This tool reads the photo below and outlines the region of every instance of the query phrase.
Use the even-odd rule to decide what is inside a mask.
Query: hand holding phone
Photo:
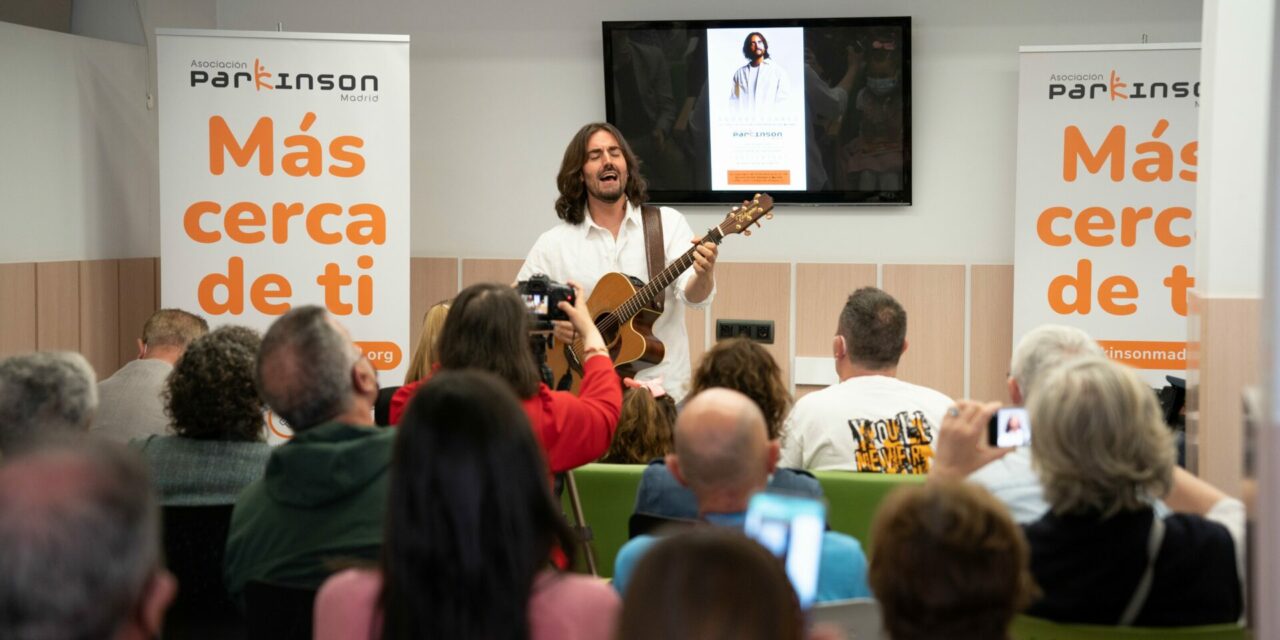
[[[1027,409],[1020,407],[1000,408],[991,418],[988,425],[988,442],[992,447],[1005,448],[1028,446],[1031,441],[1031,423]]]

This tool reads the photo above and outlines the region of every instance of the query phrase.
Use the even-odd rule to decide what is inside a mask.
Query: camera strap
[[[1147,565],[1118,623],[1119,626],[1130,626],[1137,618],[1148,598],[1154,579],[1154,572],[1156,561],[1165,533],[1165,525],[1159,514],[1152,511],[1153,520],[1149,531],[1147,551]]]
[[[652,279],[662,272],[665,267],[665,254],[663,233],[659,208],[651,205],[643,205],[641,211],[648,267],[648,279]],[[660,314],[663,310],[665,293],[655,297],[651,304]]]

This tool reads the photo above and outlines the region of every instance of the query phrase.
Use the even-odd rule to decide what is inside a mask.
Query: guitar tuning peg
[[[762,226],[758,219],[755,223],[758,228],[762,228]]]
[[[765,214],[764,218],[771,220],[774,216],[772,212]]]
[[[751,236],[752,234],[751,230],[748,229],[741,232],[746,236]]]

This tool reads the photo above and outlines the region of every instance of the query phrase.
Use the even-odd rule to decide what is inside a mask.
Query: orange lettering
[[[1122,211],[1122,222],[1121,245],[1127,247],[1135,246],[1136,240],[1137,226],[1140,221],[1151,218],[1153,210],[1151,207],[1144,207],[1137,209],[1130,207],[1125,207]]]
[[[318,243],[331,245],[340,243],[342,239],[341,234],[326,231],[323,227],[323,218],[327,216],[335,216],[341,214],[342,209],[339,205],[332,203],[320,203],[312,207],[306,218],[306,228],[309,235]]]
[[[1071,240],[1070,236],[1056,234],[1053,230],[1053,222],[1057,219],[1069,219],[1073,213],[1068,207],[1057,206],[1045,209],[1037,220],[1037,234],[1046,245],[1058,247],[1070,245]]]
[[[1091,261],[1087,259],[1082,259],[1077,262],[1077,275],[1065,274],[1054,278],[1050,283],[1048,290],[1048,301],[1052,309],[1058,314],[1065,315],[1076,313],[1083,315],[1089,314],[1091,309],[1091,287],[1092,265]],[[1065,299],[1065,292],[1067,288],[1072,288],[1075,294],[1073,302],[1068,303]]]
[[[1170,207],[1163,210],[1157,217],[1155,223],[1155,234],[1158,240],[1163,244],[1170,247],[1184,247],[1190,245],[1191,237],[1187,235],[1177,235],[1172,232],[1171,226],[1174,219],[1190,219],[1193,215],[1187,207]]]
[[[262,209],[256,204],[249,202],[241,202],[232,205],[226,212],[224,221],[227,236],[238,243],[251,244],[262,242],[267,235],[261,230],[253,231],[246,231],[244,227],[259,228],[266,224],[266,216]]]
[[[1120,125],[1114,126],[1099,147],[1097,154],[1093,153],[1079,128],[1073,125],[1067,127],[1064,131],[1063,164],[1063,178],[1068,182],[1074,182],[1077,177],[1077,161],[1083,164],[1089,173],[1096,174],[1102,170],[1104,163],[1110,160],[1110,177],[1113,182],[1120,182],[1124,177],[1125,169],[1124,162],[1126,129]]]
[[[246,167],[256,153],[258,155],[259,173],[264,176],[271,175],[273,171],[273,121],[268,117],[260,118],[243,146],[239,144],[222,116],[212,116],[209,121],[209,152],[210,172],[214,175],[222,175],[224,171],[224,153],[229,154],[237,166]]]
[[[1075,224],[1075,233],[1083,244],[1093,247],[1109,246],[1112,242],[1112,236],[1108,234],[1099,236],[1094,234],[1094,231],[1112,231],[1115,227],[1115,220],[1110,211],[1102,207],[1089,207],[1082,211],[1077,218]]]
[[[272,302],[272,299],[281,298],[289,298],[292,294],[290,284],[286,278],[279,274],[269,273],[261,276],[255,280],[251,287],[250,296],[251,303],[259,312],[269,315],[281,315],[289,311],[291,305],[287,302]]]
[[[1112,315],[1131,315],[1136,311],[1137,305],[1133,303],[1117,304],[1115,300],[1131,300],[1137,298],[1137,286],[1133,280],[1125,276],[1113,276],[1103,280],[1100,284],[1098,295],[1099,306],[1104,311]]]
[[[273,207],[273,229],[272,234],[273,242],[279,244],[283,244],[287,241],[288,233],[288,223],[291,218],[304,214],[304,207],[302,203],[276,203]]]
[[[201,279],[197,289],[198,302],[202,310],[211,315],[220,315],[228,313],[238,315],[243,313],[243,281],[244,263],[241,257],[231,257],[228,262],[227,274],[213,273],[208,275]],[[225,302],[218,302],[215,297],[215,290],[220,287],[225,287],[227,294]]]
[[[216,242],[221,239],[221,234],[216,231],[207,231],[200,226],[200,218],[207,214],[216,214],[220,212],[220,207],[216,202],[208,201],[198,201],[188,207],[184,215],[184,230],[191,239],[197,242],[208,244]]]

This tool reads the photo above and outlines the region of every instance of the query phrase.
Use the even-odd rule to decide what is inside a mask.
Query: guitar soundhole
[[[612,350],[616,345],[619,338],[619,332],[616,320],[613,320],[610,314],[606,312],[601,314],[594,318],[595,323],[601,334],[607,346]]]

